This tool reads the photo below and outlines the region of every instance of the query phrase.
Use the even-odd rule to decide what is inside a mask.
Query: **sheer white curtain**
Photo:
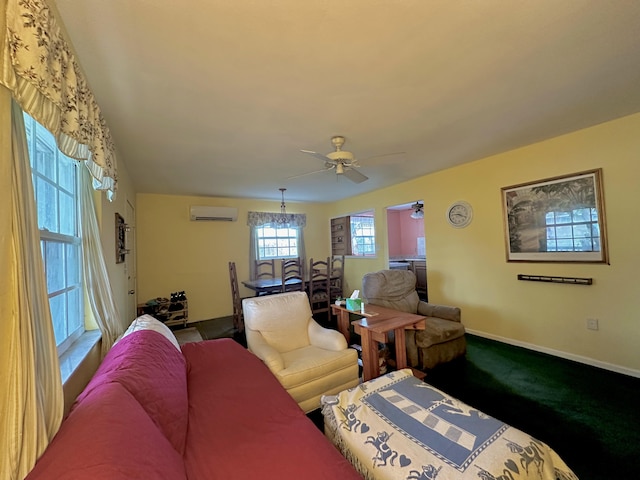
[[[102,335],[101,353],[104,357],[122,331],[119,312],[114,301],[106,264],[100,238],[100,232],[95,210],[94,199],[89,173],[86,169],[82,169],[80,202],[81,208],[81,229],[83,260],[82,264],[87,295],[91,309]]]
[[[10,101],[8,91],[3,88],[0,109],[6,112],[11,111],[11,128],[10,155],[2,148],[2,172],[9,170],[11,182],[2,189],[0,202],[9,212],[9,218],[3,217],[2,231],[2,288],[0,292],[2,317],[0,336],[0,371],[2,399],[0,406],[0,478],[21,479],[28,473],[59,428],[62,417],[64,405],[61,377],[42,261],[36,211],[24,124],[21,107]]]
[[[69,157],[84,160],[93,178],[94,188],[106,191],[110,198],[116,192],[117,180],[115,150],[109,129],[65,38],[46,2],[42,0],[3,0],[0,5],[0,85],[0,132],[0,287],[0,445],[0,478],[21,480],[28,473],[59,427],[64,407],[61,379],[42,261],[31,177],[21,109],[12,104],[11,97],[28,113],[55,135],[59,149]]]

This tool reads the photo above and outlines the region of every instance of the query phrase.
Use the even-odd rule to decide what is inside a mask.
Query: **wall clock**
[[[456,201],[448,208],[447,213],[447,220],[453,227],[458,228],[463,228],[470,224],[472,219],[473,213],[471,205],[469,203],[462,201]]]

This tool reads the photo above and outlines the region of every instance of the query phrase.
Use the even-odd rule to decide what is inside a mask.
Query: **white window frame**
[[[365,257],[370,258],[376,256],[376,233],[374,211],[370,210],[350,215],[351,242],[352,246],[351,251],[351,255],[355,257]]]
[[[302,228],[270,223],[261,226],[255,227],[257,250],[257,259],[262,260],[296,258],[299,257],[299,240]]]
[[[79,220],[80,216],[79,162],[62,154],[58,149],[53,135],[29,115],[24,115],[37,211],[42,256],[51,312],[59,357],[85,332],[84,317],[84,291],[82,267],[82,245]],[[61,202],[72,202],[71,208],[61,208]],[[63,217],[65,211],[73,210],[73,218]],[[45,190],[49,191],[50,195],[45,197]],[[55,202],[49,201],[55,196]],[[69,182],[69,176],[73,177]]]

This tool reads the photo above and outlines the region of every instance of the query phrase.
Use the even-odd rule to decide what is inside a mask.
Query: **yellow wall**
[[[640,234],[638,193],[640,184],[640,164],[636,155],[640,148],[640,118],[638,114],[436,173],[384,189],[330,204],[287,204],[287,211],[308,214],[308,225],[305,231],[308,258],[327,256],[329,248],[329,218],[374,208],[378,234],[376,259],[346,258],[346,291],[360,288],[363,274],[387,267],[386,207],[423,199],[425,206],[425,230],[430,302],[460,305],[468,330],[633,374],[640,374],[640,333],[639,256],[637,251]],[[236,260],[240,279],[248,277],[249,230],[246,224],[247,210],[278,211],[279,203],[244,199],[227,199],[139,194],[137,198],[138,218],[138,289],[140,302],[181,289],[188,292],[191,321],[230,315],[232,310],[226,262]],[[512,263],[506,262],[500,187],[581,171],[602,167],[611,264],[566,264]],[[189,222],[188,207],[197,204],[239,207],[238,222]],[[466,200],[474,209],[473,223],[465,229],[452,229],[444,218],[447,207],[457,200]],[[594,278],[593,286],[551,284],[517,281],[517,273]],[[599,318],[600,331],[586,330],[586,318]],[[244,297],[253,294],[244,289]]]
[[[230,198],[192,197],[149,194],[138,194],[137,199],[138,302],[143,303],[155,297],[169,297],[171,292],[184,290],[187,294],[189,310],[189,322],[232,315],[232,306],[228,267],[228,261],[235,261],[240,282],[249,278],[249,228],[247,224],[247,211],[259,211],[280,212],[280,202]],[[330,249],[329,231],[326,225],[327,206],[322,204],[299,204],[287,202],[287,213],[305,213],[307,217],[307,226],[304,230],[307,259],[327,257]],[[189,218],[189,209],[191,205],[238,207],[238,220],[233,222],[217,221],[192,222]],[[252,296],[253,292],[240,285],[241,296]]]
[[[121,323],[124,331],[135,317],[136,312],[134,302],[130,302],[133,308],[129,306],[130,297],[128,293],[129,289],[127,263],[116,263],[115,244],[116,231],[115,224],[115,214],[119,213],[127,223],[135,224],[135,218],[128,218],[127,202],[134,206],[134,216],[136,197],[134,187],[130,179],[126,166],[122,160],[118,162],[118,189],[114,201],[107,200],[106,195],[101,194],[100,215],[99,221],[101,233],[101,240],[107,268],[116,305],[121,318]],[[135,283],[131,286],[135,290]]]
[[[640,263],[638,250],[640,207],[640,163],[637,158],[640,147],[640,114],[628,117],[426,176],[399,185],[336,203],[330,211],[330,215],[340,215],[364,208],[375,208],[378,232],[386,231],[384,207],[424,198],[429,297],[431,302],[460,305],[463,312],[463,320],[468,329],[501,338],[532,345],[580,359],[590,359],[603,366],[617,366],[640,373],[640,326],[640,298],[638,294]],[[603,175],[610,264],[551,264],[506,262],[500,188],[511,185],[599,167],[603,167]],[[380,254],[376,260],[351,260],[358,268],[347,268],[347,281],[354,289],[366,271],[384,268],[387,248],[385,240],[381,234],[378,247]],[[465,200],[473,206],[474,220],[466,229],[453,229],[444,218],[447,207],[456,200]],[[515,276],[519,273],[593,278],[593,286],[563,285],[518,281]],[[600,331],[586,330],[586,318],[599,318]]]

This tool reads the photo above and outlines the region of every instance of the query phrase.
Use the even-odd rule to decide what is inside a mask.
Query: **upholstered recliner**
[[[413,272],[406,270],[384,270],[376,272],[365,274],[362,283],[362,294],[367,303],[383,306],[411,313],[416,313],[427,317],[424,330],[406,330],[407,360],[410,366],[422,369],[430,369],[441,363],[445,363],[465,354],[466,348],[465,329],[461,322],[461,314],[460,309],[456,307],[432,304],[420,300],[415,288],[416,278]]]
[[[343,335],[334,330],[323,328],[313,319],[307,294],[303,292],[284,293],[243,299],[244,322],[248,349],[263,361],[283,386],[306,413],[319,408],[321,395],[332,395],[359,384],[358,358],[356,350],[349,348]]]

